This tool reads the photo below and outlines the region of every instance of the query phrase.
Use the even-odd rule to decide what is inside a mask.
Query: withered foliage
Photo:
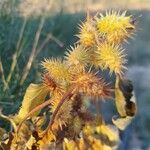
[[[29,149],[38,150],[60,149],[67,150],[106,150],[117,149],[120,142],[119,134],[119,130],[124,130],[136,114],[136,104],[131,81],[124,79],[124,72],[126,69],[125,65],[127,61],[125,51],[122,47],[122,43],[132,36],[135,31],[135,25],[132,20],[133,16],[126,16],[125,12],[121,13],[112,11],[113,12],[106,12],[106,15],[99,14],[93,17],[88,15],[86,21],[81,24],[79,28],[79,34],[76,34],[79,38],[78,42],[68,50],[63,58],[54,58],[46,59],[41,63],[44,70],[43,74],[41,78],[42,80],[40,84],[30,84],[25,93],[21,108],[17,114],[13,116],[6,116],[0,113],[0,116],[10,122],[12,126],[12,130],[8,132],[1,128],[0,129],[0,141],[1,147],[5,150],[31,150]],[[119,115],[112,118],[112,125],[106,124],[105,119],[100,113],[94,114],[91,110],[89,106],[93,105],[97,110],[100,105],[101,100],[109,100],[115,99],[116,108]],[[111,76],[113,73],[116,77],[115,85],[107,82],[104,77],[100,76],[99,71],[103,71],[108,69]]]

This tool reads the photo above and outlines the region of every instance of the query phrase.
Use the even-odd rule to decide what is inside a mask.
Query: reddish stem
[[[64,94],[64,95],[60,101],[53,114],[51,120],[48,125],[45,131],[44,130],[44,134],[51,128],[54,122],[56,116],[58,112],[63,104],[67,99],[67,98],[71,98],[73,95],[72,91],[73,91],[74,88],[72,88],[74,87],[70,88],[70,90]]]
[[[31,116],[36,112],[43,108],[47,106],[51,103],[51,100],[47,100],[49,101],[46,101],[43,103],[37,106],[28,113],[21,122],[18,127],[17,132],[18,133],[23,123]]]

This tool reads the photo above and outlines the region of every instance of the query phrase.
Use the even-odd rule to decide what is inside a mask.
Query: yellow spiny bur
[[[68,64],[70,65],[68,66],[72,66],[75,67],[76,66],[84,68],[86,67],[89,61],[90,57],[88,50],[83,47],[84,46],[78,45],[74,47],[71,47],[71,50],[67,51],[66,54],[66,58],[65,56],[67,63]]]
[[[72,117],[70,113],[72,109],[72,101],[66,101],[66,103],[65,101],[59,110],[56,116],[56,118],[53,125],[52,126],[53,130],[58,130],[60,128],[62,131],[62,127],[67,125],[67,124]],[[57,107],[59,103],[58,99],[57,101],[53,101],[52,103],[52,107]]]
[[[54,92],[51,99],[51,104],[50,109],[51,107],[51,112],[54,112],[58,105],[63,95],[59,93],[55,92]]]
[[[99,65],[101,69],[109,69],[110,71],[110,73],[111,75],[113,71],[116,74],[122,75],[123,73],[123,69],[125,69],[127,68],[123,65],[128,61],[125,58],[126,54],[125,56],[124,51],[119,45],[111,44],[110,44],[106,42],[99,44],[96,51],[97,55],[97,59],[99,60]]]
[[[43,82],[43,83],[50,91],[50,97],[55,97],[55,99],[60,98],[61,95],[62,97],[62,93],[63,94],[66,87],[63,86],[62,83],[60,84],[53,79],[47,72],[46,74],[44,74],[42,78]]]
[[[81,131],[83,123],[83,119],[82,121],[81,118],[78,116],[76,116],[75,118],[74,116],[71,127],[72,131],[74,131],[74,133],[78,135]],[[73,133],[72,132],[72,134],[73,134]]]
[[[96,31],[93,25],[94,25],[92,20],[89,18],[86,19],[88,20],[84,23],[82,23],[79,27],[80,30],[78,35],[76,36],[79,37],[79,43],[86,48],[89,47],[95,46],[94,45],[96,41],[95,40]]]
[[[82,93],[88,96],[95,97],[109,97],[111,93],[108,91],[110,91],[110,87],[105,83],[103,79],[98,77],[92,73],[83,72],[79,74],[78,74],[73,77],[72,82],[75,86],[75,91],[80,93]]]
[[[130,23],[132,22],[132,20],[131,16],[126,16],[126,12],[123,12],[121,15],[119,12],[115,12],[111,11],[113,12],[107,12],[105,16],[101,14],[100,13],[100,17],[96,17],[96,25],[99,32],[105,34],[108,42],[113,43],[119,43],[121,42],[132,35],[135,28],[134,24]]]
[[[58,58],[56,59],[44,59],[46,60],[42,62],[42,65],[46,72],[48,72],[51,77],[56,81],[59,83],[59,82],[68,81],[70,78],[70,74],[67,66],[63,61],[63,60]]]

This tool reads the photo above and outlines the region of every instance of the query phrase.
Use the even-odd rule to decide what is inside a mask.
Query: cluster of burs
[[[55,58],[45,59],[41,64],[43,68],[44,72],[42,76],[42,82],[38,84],[30,84],[25,93],[21,108],[17,114],[13,116],[5,116],[1,114],[2,117],[10,121],[13,128],[10,133],[4,132],[5,138],[2,138],[1,144],[4,149],[18,150],[21,149],[34,149],[47,150],[51,149],[76,150],[106,150],[117,149],[120,142],[119,134],[119,130],[124,130],[133,118],[136,112],[136,105],[131,81],[124,78],[124,74],[127,69],[125,65],[127,62],[125,50],[122,43],[127,42],[128,38],[133,37],[135,30],[135,21],[134,17],[123,12],[109,11],[104,14],[99,13],[94,16],[87,15],[86,20],[79,27],[78,41],[68,50],[67,50],[63,58]],[[112,117],[112,124],[106,124],[104,116],[99,112],[101,100],[114,100],[118,116]],[[108,70],[110,78],[112,74],[115,76],[115,85],[105,80],[99,73]],[[91,108],[97,109],[97,113],[92,113]]]

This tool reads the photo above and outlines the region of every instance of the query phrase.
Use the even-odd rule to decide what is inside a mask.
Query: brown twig
[[[73,88],[69,88],[71,89],[67,91],[69,92],[66,92],[60,101],[54,112],[48,125],[46,129],[43,134],[44,134],[50,129],[51,129],[52,126],[54,122],[56,116],[61,107],[65,101],[69,98],[73,96],[73,93],[74,87],[71,87]]]
[[[17,44],[15,53],[14,53],[12,62],[10,70],[8,76],[7,75],[6,85],[5,85],[3,90],[5,91],[8,87],[10,81],[12,77],[14,71],[17,64],[17,61],[20,54],[22,50],[21,44],[23,37],[23,36],[25,29],[27,21],[27,19],[25,18],[20,32],[19,37]]]
[[[50,39],[54,41],[61,47],[65,46],[64,45],[62,42],[52,35],[52,33],[51,33],[47,34],[47,35],[45,39],[42,43],[40,47],[38,48],[36,53],[35,56],[36,57],[41,51],[49,41]]]
[[[50,105],[51,101],[52,100],[47,100],[49,101],[46,101],[43,103],[37,106],[28,113],[20,123],[18,127],[17,132],[18,133],[23,123],[36,112],[49,105]]]
[[[23,123],[36,112],[49,105],[50,105],[51,101],[52,100],[47,100],[49,101],[46,101],[43,103],[37,106],[28,113],[20,123],[18,127],[17,132],[18,133]],[[49,125],[51,126],[53,124],[55,117],[57,114],[60,108],[65,101],[68,97],[72,96],[72,94],[73,88],[71,88],[63,97],[60,101],[60,102],[57,107],[53,114],[51,121]]]
[[[39,40],[43,26],[45,22],[46,15],[45,13],[47,12],[43,12],[43,17],[41,17],[40,23],[38,27],[38,29],[36,33],[33,45],[30,56],[29,55],[29,59],[23,71],[23,74],[19,84],[22,85],[26,79],[28,75],[31,68],[33,62],[36,56],[37,48]],[[51,8],[53,4],[54,0],[51,0],[49,5],[50,7]],[[44,42],[43,44],[45,45]]]
[[[64,45],[64,43],[62,43],[59,39],[58,40],[55,36],[51,35],[51,39],[57,43],[55,44],[57,44],[61,47],[65,46]]]
[[[45,17],[42,17],[40,21],[40,23],[38,27],[38,29],[36,33],[33,45],[30,56],[29,57],[28,61],[23,71],[23,73],[22,77],[20,81],[20,85],[22,85],[26,79],[28,75],[32,65],[33,61],[34,60],[37,48],[37,47],[41,33],[45,20]]]

